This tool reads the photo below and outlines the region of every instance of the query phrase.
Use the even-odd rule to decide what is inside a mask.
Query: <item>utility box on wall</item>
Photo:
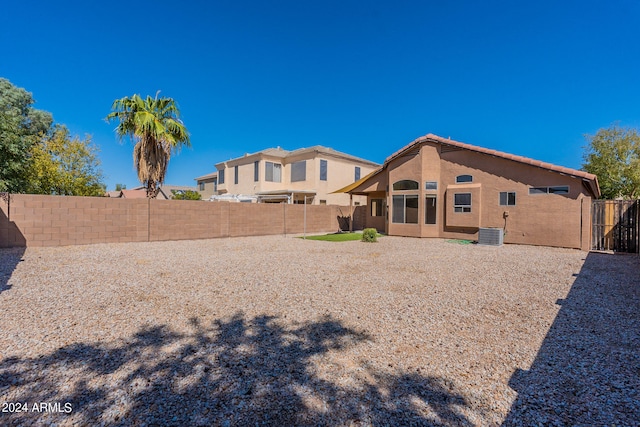
[[[503,241],[504,233],[502,228],[479,228],[478,239],[478,244],[484,245],[499,246],[503,245]]]

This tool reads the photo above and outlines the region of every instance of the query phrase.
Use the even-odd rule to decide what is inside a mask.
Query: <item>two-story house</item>
[[[257,202],[279,202],[296,203],[321,204],[331,204],[348,205],[350,202],[348,194],[332,194],[332,192],[360,179],[378,168],[379,164],[322,146],[315,146],[291,151],[285,150],[279,147],[267,149],[216,164],[217,174],[217,193],[222,194],[237,194],[257,196]],[[366,204],[366,196],[355,196],[353,200],[354,204]]]
[[[210,197],[218,194],[218,190],[217,185],[218,176],[217,172],[214,172],[195,178],[197,185],[197,191],[201,194],[202,200],[208,200]]]

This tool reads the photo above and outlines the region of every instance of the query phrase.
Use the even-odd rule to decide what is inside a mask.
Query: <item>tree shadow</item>
[[[18,264],[23,261],[23,256],[26,248],[19,247],[14,248],[0,248],[0,298],[2,293],[11,289],[13,285],[9,282],[13,272]]]
[[[636,255],[616,255],[600,253],[589,253],[567,297],[557,301],[561,308],[542,345],[529,371],[517,370],[508,384],[519,394],[503,425],[636,425],[640,419],[640,299],[640,258]]]
[[[206,326],[192,318],[188,333],[177,332],[168,326],[145,327],[126,339],[113,343],[71,344],[49,354],[30,358],[6,358],[0,362],[0,394],[5,402],[26,402],[29,408],[37,402],[58,403],[58,412],[43,413],[32,411],[0,415],[8,418],[10,424],[68,423],[75,425],[211,425],[215,426],[274,425],[424,425],[463,426],[472,424],[461,412],[468,403],[462,394],[452,391],[451,383],[445,379],[426,376],[416,372],[384,371],[365,365],[345,371],[343,376],[317,368],[318,360],[372,340],[366,333],[348,328],[335,318],[325,317],[319,321],[288,326],[276,317],[263,316],[247,319],[240,313],[230,318],[217,320]]]
[[[25,247],[7,247],[10,243],[10,237],[16,239],[16,234],[20,236],[22,235],[13,222],[10,222],[4,211],[4,209],[0,208],[0,294],[10,289],[12,286],[9,282],[10,277],[18,264],[23,260],[23,256],[25,251]]]

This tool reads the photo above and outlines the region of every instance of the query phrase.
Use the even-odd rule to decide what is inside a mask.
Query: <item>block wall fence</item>
[[[304,230],[304,205],[274,204],[261,204],[191,201],[134,199],[120,199],[112,198],[12,194],[7,197],[0,198],[0,247],[57,246],[107,243],[160,241],[285,234],[301,234]],[[349,207],[328,205],[306,205],[306,233],[336,232],[346,222],[340,218],[349,215]],[[354,228],[361,228],[359,211],[354,208]]]

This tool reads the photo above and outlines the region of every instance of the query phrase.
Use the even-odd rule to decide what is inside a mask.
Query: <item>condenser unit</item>
[[[479,228],[478,240],[478,244],[482,245],[501,246],[503,243],[503,239],[504,233],[502,228]]]

